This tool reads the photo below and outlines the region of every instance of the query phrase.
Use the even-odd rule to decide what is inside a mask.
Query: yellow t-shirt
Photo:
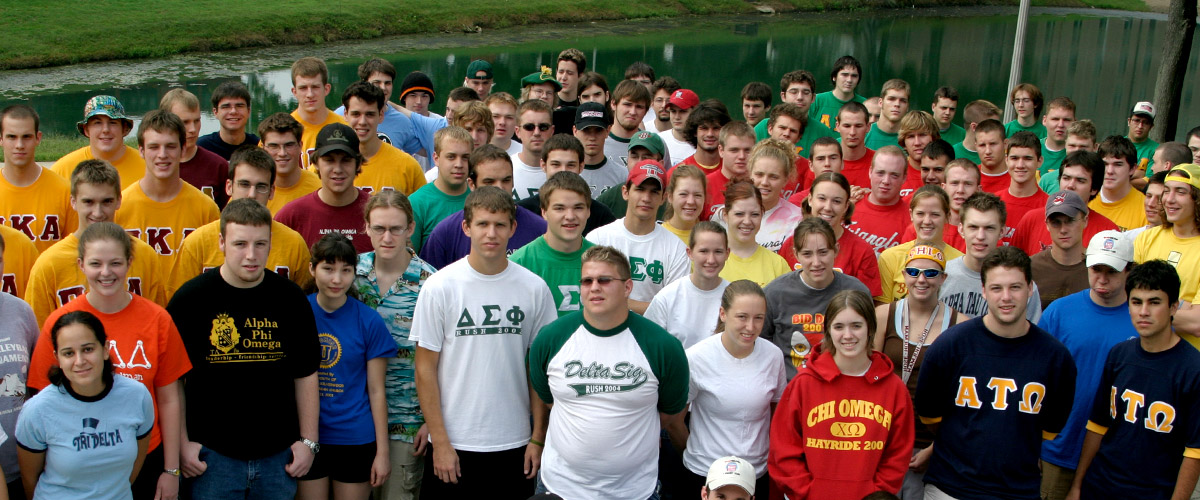
[[[205,224],[219,219],[219,209],[213,200],[198,189],[184,182],[180,191],[172,200],[162,203],[150,199],[138,183],[122,191],[122,205],[115,215],[114,222],[126,229],[130,234],[145,241],[161,256],[160,265],[163,270],[170,269],[184,237]]]
[[[747,279],[755,282],[760,286],[764,286],[779,276],[789,272],[789,267],[784,258],[760,246],[750,258],[741,258],[731,251],[724,267],[719,276],[724,279],[731,282],[742,279]]]
[[[300,180],[293,186],[286,188],[276,187],[272,198],[267,202],[267,207],[273,216],[288,203],[298,198],[302,197],[315,191],[321,187],[321,181],[317,175],[307,170],[300,170]]]
[[[189,280],[209,269],[221,266],[224,262],[224,255],[219,246],[220,229],[218,220],[202,226],[185,238],[172,268],[168,287],[170,296]],[[309,270],[310,252],[303,238],[299,233],[276,221],[272,221],[271,234],[271,245],[266,264],[267,268],[303,287],[312,279]]]
[[[36,246],[23,233],[5,225],[0,224],[0,236],[5,242],[3,254],[3,273],[0,277],[0,293],[8,293],[19,298],[24,296],[26,286],[29,280],[30,270],[37,258],[39,252]]]
[[[386,189],[391,189],[402,192],[407,196],[411,194],[426,183],[424,173],[417,162],[411,155],[388,144],[384,143],[374,156],[366,160],[362,166],[362,172],[354,179],[354,185],[371,193]]]
[[[908,295],[903,270],[904,261],[909,251],[917,244],[914,240],[883,250],[878,259],[878,264],[882,295],[874,297],[875,300],[884,303],[890,303]],[[943,245],[941,249],[947,262],[956,258],[963,256],[962,252],[950,245]]]
[[[125,151],[121,158],[113,165],[119,173],[122,191],[139,180],[145,175],[146,165],[138,150],[132,147],[126,146]],[[95,159],[89,146],[85,146],[62,157],[51,166],[51,170],[69,182],[71,175],[78,164],[84,160]]]
[[[1200,289],[1200,237],[1178,238],[1169,227],[1157,226],[1142,231],[1134,240],[1134,261],[1140,263],[1150,260],[1161,259],[1174,266],[1181,281],[1179,299],[1195,304],[1196,295]],[[1200,338],[1186,333],[1179,336],[1200,350]]]
[[[662,227],[678,237],[682,240],[685,245],[688,245],[692,230],[684,230],[676,228],[666,221],[662,222]]]
[[[307,169],[310,165],[310,155],[315,149],[316,136],[324,126],[334,123],[339,123],[348,124],[343,117],[327,109],[327,116],[324,122],[317,124],[308,122],[301,118],[299,110],[291,112],[291,116],[297,120],[303,127],[303,135],[301,141],[302,146],[301,167]]]
[[[74,234],[70,234],[41,254],[33,265],[24,295],[25,301],[32,306],[40,326],[53,311],[86,292],[86,280],[78,264],[78,237]],[[168,300],[164,273],[159,268],[159,257],[152,247],[141,240],[134,238],[133,259],[127,274],[128,288],[130,292],[148,299],[165,308]]]
[[[1097,212],[1113,221],[1121,231],[1142,227],[1148,224],[1144,209],[1144,196],[1140,191],[1131,188],[1128,194],[1121,200],[1111,203],[1104,203],[1099,195],[1088,204],[1090,210]]]
[[[17,187],[0,178],[0,222],[20,231],[33,241],[39,251],[45,251],[65,236],[77,230],[78,218],[70,204],[70,190],[67,181],[49,169],[43,169],[36,182],[24,187]]]

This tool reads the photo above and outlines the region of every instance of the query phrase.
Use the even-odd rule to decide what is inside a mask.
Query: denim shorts
[[[297,488],[297,481],[286,472],[284,467],[293,460],[290,448],[260,459],[242,460],[228,457],[206,447],[202,447],[199,453],[199,459],[207,464],[205,472],[199,476],[186,481],[183,488],[190,489],[192,500],[222,500],[234,498],[240,498],[260,500],[294,500]]]

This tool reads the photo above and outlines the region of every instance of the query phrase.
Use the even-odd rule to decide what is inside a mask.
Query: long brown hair
[[[846,310],[851,310],[863,317],[867,325],[867,345],[872,346],[877,325],[874,305],[870,296],[860,290],[843,290],[835,295],[830,302],[825,312],[823,328],[824,332],[821,344],[824,351],[832,353],[834,348],[830,329],[830,324],[837,315]]]

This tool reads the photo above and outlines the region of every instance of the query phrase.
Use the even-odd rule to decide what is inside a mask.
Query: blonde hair
[[[794,147],[776,139],[767,138],[757,143],[751,151],[748,161],[749,171],[753,172],[754,165],[762,158],[774,159],[780,162],[782,166],[785,178],[792,179],[796,174],[795,164],[796,158]]]

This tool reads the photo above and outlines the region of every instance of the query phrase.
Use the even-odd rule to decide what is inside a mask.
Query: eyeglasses
[[[552,124],[546,123],[540,123],[536,124],[532,123],[527,123],[522,125],[522,128],[526,131],[531,132],[537,129],[543,132],[547,131],[551,128]]]
[[[609,276],[602,276],[598,277],[584,277],[580,279],[580,287],[590,287],[593,283],[597,283],[603,286],[605,286],[614,281],[626,281],[627,279],[618,278]]]
[[[241,181],[237,181],[236,185],[239,189],[244,190],[248,190],[253,187],[254,191],[265,194],[269,192],[271,188],[271,184],[261,183],[253,184],[248,181],[243,180]]]
[[[923,274],[926,279],[934,279],[941,275],[943,271],[936,269],[923,269],[911,267],[906,267],[904,270],[905,274],[915,278]]]
[[[298,148],[300,144],[297,142],[292,141],[281,144],[277,143],[266,143],[263,148],[270,151],[279,151],[285,149],[293,149]]]
[[[375,235],[381,235],[385,232],[389,233],[393,236],[400,236],[405,229],[405,226],[391,226],[387,227],[379,225],[372,225],[367,228],[369,232]]]

